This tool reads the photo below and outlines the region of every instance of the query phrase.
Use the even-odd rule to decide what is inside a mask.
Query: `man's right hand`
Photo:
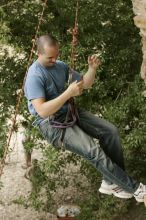
[[[76,81],[78,80],[74,81],[75,82],[71,83],[67,89],[68,93],[69,93],[70,97],[77,96],[81,95],[83,90],[83,80],[82,80],[78,82]]]
[[[36,99],[31,99],[33,105],[37,113],[43,118],[45,118],[51,115],[52,115],[60,109],[66,102],[70,98],[74,96],[78,96],[82,94],[83,86],[83,80],[82,80],[78,82],[77,83],[77,79],[75,82],[71,83],[68,87],[62,94],[55,98],[51,100],[46,101],[45,97],[43,97]]]

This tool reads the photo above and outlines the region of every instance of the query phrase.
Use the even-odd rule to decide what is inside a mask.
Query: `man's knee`
[[[89,160],[94,160],[96,157],[96,161],[98,161],[103,155],[101,153],[102,149],[101,151],[100,145],[93,140],[89,143],[88,144],[84,149],[85,149],[85,157]]]
[[[118,128],[117,127],[113,125],[112,130],[111,128],[111,133],[114,135],[118,135],[119,133]]]
[[[108,135],[111,137],[115,138],[119,136],[119,132],[117,127],[115,125],[111,124],[107,131]]]

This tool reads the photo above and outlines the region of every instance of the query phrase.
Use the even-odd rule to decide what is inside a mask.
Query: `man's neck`
[[[48,67],[47,64],[46,66],[42,60],[38,58],[37,60],[40,64],[41,65],[46,68]]]

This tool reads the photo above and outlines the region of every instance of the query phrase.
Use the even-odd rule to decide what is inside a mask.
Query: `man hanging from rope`
[[[77,72],[70,70],[67,64],[57,59],[59,54],[59,48],[58,41],[51,35],[43,35],[38,38],[37,43],[38,58],[29,68],[24,87],[25,96],[28,100],[28,108],[30,113],[36,117],[33,125],[38,127],[44,138],[56,148],[59,149],[62,145],[66,149],[81,156],[90,162],[96,169],[102,173],[103,178],[99,192],[110,195],[112,194],[120,198],[130,198],[134,196],[138,202],[143,202],[146,191],[146,186],[130,177],[125,171],[123,153],[117,128],[109,122],[96,116],[80,107],[76,107],[72,101],[73,97],[81,95],[84,89],[87,89],[91,87],[94,81],[97,68],[100,64],[100,62],[96,55],[93,55],[88,58],[88,65],[89,67],[87,73],[82,76]],[[72,80],[66,89],[65,85],[71,77]],[[100,146],[95,142],[93,138],[97,138],[99,140]]]

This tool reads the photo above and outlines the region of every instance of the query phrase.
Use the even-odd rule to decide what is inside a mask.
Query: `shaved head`
[[[38,60],[41,64],[47,67],[51,66],[55,64],[58,56],[59,56],[59,46],[58,42],[54,36],[47,34],[49,35],[43,35],[38,38],[36,44],[37,44]]]
[[[43,35],[38,38],[36,42],[37,46],[37,50],[39,54],[43,54],[45,52],[45,48],[49,47],[53,47],[58,46],[58,42],[56,38],[54,36],[47,34],[49,35]]]

